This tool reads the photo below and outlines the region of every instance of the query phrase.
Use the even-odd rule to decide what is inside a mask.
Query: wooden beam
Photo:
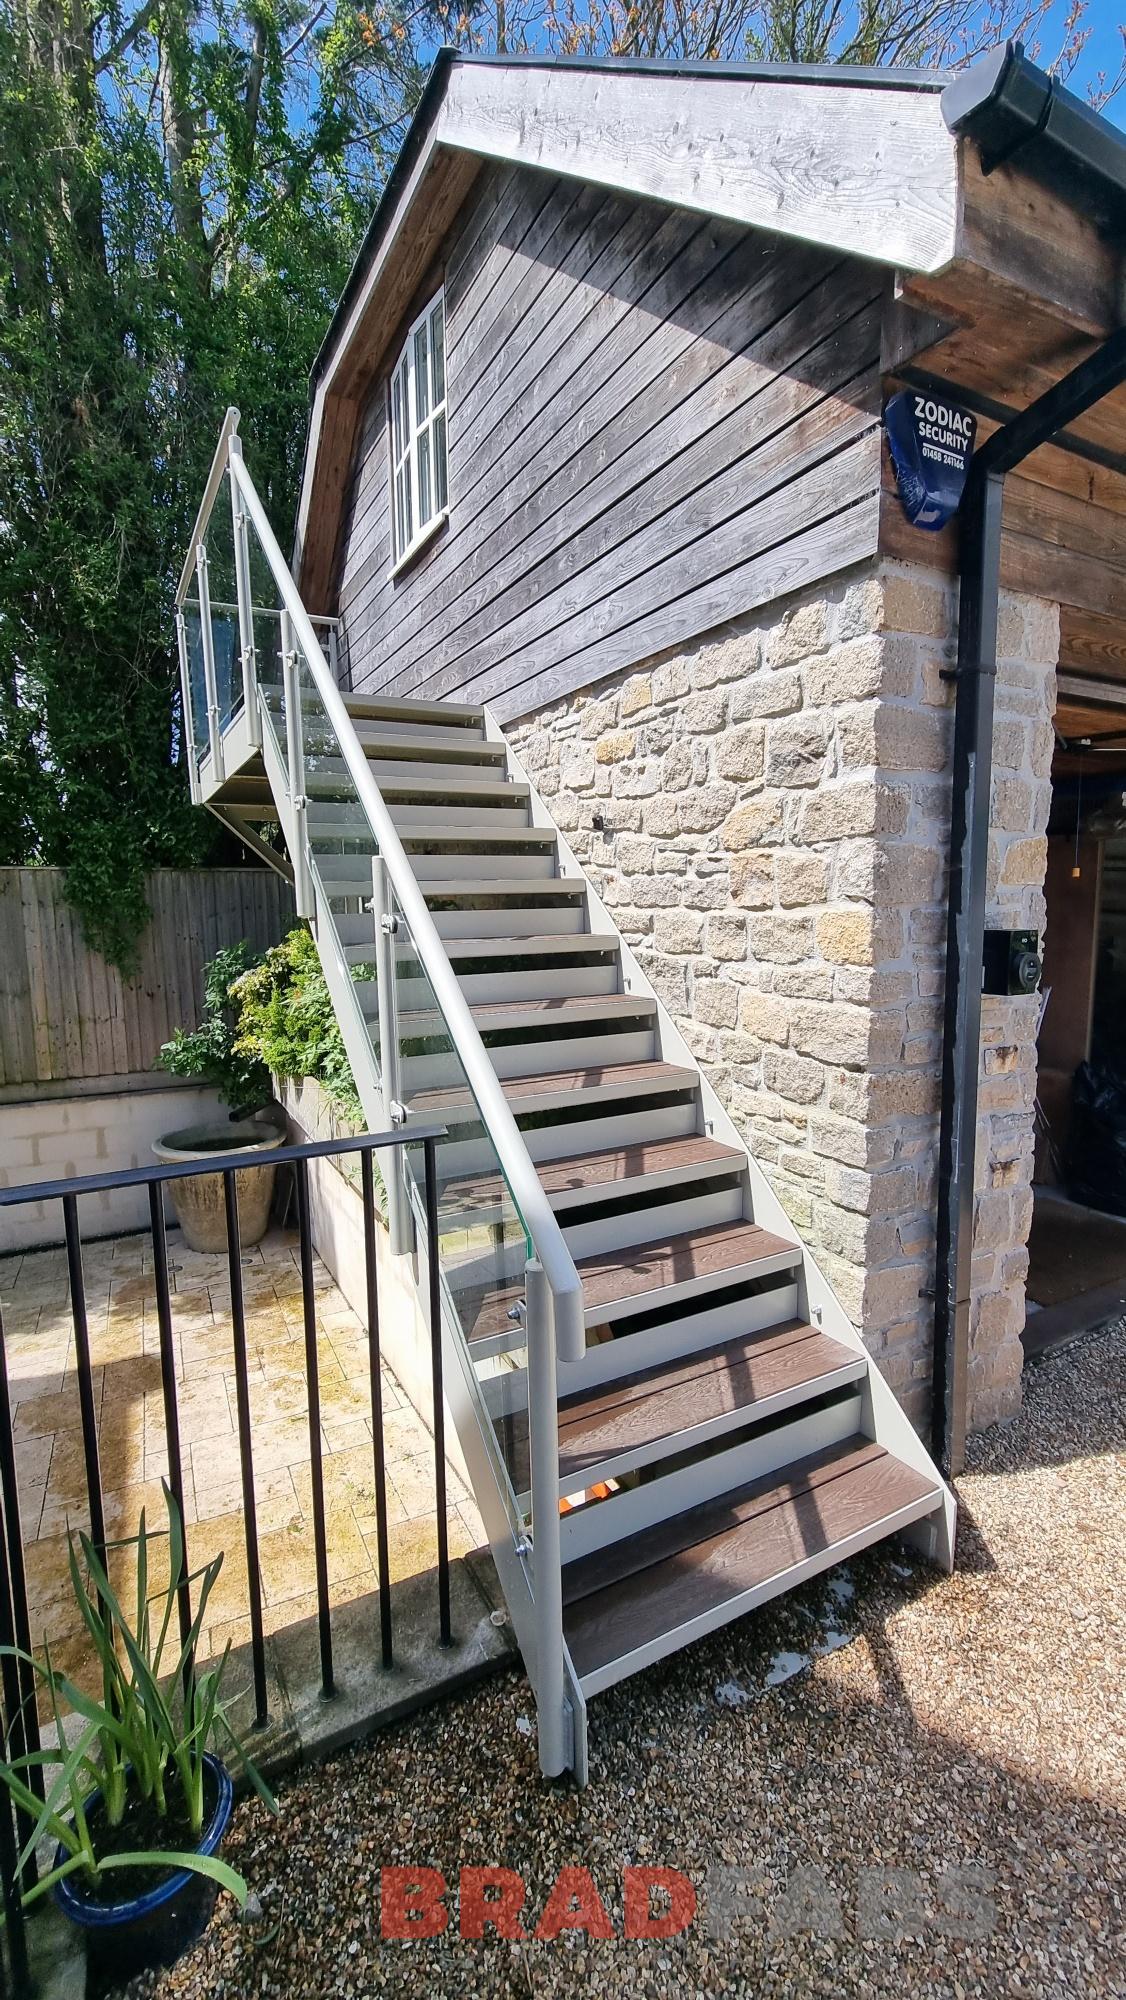
[[[1065,604],[1061,608],[1060,670],[1106,680],[1126,682],[1126,625],[1119,619]]]
[[[1101,337],[1118,325],[1121,314],[1123,262],[1120,246],[1108,241],[1091,218],[1023,172],[1016,161],[983,175],[977,146],[962,140],[959,151],[961,198],[956,256],[963,264],[976,266],[1041,308],[1049,306],[1057,319],[1079,331]]]
[[[944,125],[938,92],[715,76],[527,64],[509,67],[454,64],[438,123],[445,144],[591,181],[915,270],[935,270],[955,254],[957,143]]]

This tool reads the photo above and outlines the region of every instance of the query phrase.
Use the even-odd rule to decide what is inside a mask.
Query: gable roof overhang
[[[412,297],[432,263],[481,164],[488,161],[520,164],[920,271],[938,270],[953,254],[956,226],[956,144],[941,115],[941,78],[924,72],[564,59],[468,57],[443,49],[433,67],[408,134],[315,363],[295,557],[301,587],[314,610],[328,603],[333,555],[360,400]]]
[[[975,319],[975,296],[996,277],[1024,298],[1030,256],[1036,297],[1050,299],[1074,331],[1115,323],[1120,306],[1121,195],[1126,188],[1126,140],[1026,60],[1019,46],[1006,45],[962,75],[883,69],[468,56],[441,50],[312,370],[309,421],[294,563],[311,609],[328,608],[334,554],[360,405],[412,298],[432,265],[477,173],[485,161],[523,165],[871,259],[894,269],[905,300],[958,321]],[[1009,175],[1005,165],[992,182],[993,152],[1048,185],[1076,218],[1044,259],[1044,242],[1024,244],[1021,220],[994,195]]]

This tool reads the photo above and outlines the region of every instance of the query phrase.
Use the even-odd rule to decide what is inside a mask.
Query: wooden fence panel
[[[79,919],[65,899],[61,869],[0,867],[0,1087],[133,1074],[153,1069],[159,1049],[178,1025],[195,1026],[203,1000],[202,966],[219,948],[245,940],[259,952],[278,942],[295,920],[292,887],[268,869],[158,870],[149,877],[146,892],[152,918],[141,942],[137,973],[128,981],[86,944]]]

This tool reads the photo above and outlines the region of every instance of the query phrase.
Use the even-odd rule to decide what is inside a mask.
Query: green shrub
[[[344,1117],[363,1123],[363,1111],[314,941],[308,929],[301,925],[234,981],[230,994],[237,1013],[235,1051],[245,1063],[257,1063],[284,1081],[317,1080]]]
[[[173,1075],[195,1079],[215,1087],[236,1118],[247,1115],[270,1102],[272,1092],[270,1069],[252,1048],[242,1046],[231,993],[232,984],[259,962],[245,941],[217,953],[204,970],[205,998],[200,1026],[191,1032],[180,1027],[159,1052],[158,1065]]]

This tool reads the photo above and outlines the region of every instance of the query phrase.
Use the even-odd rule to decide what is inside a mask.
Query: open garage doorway
[[[1037,1141],[1034,1219],[1030,1240],[1026,1349],[1032,1353],[1126,1311],[1126,643],[1117,680],[1101,679],[1061,671],[1055,723],[1057,742],[1052,771],[1053,797],[1049,824],[1042,1020],[1038,1040]]]

